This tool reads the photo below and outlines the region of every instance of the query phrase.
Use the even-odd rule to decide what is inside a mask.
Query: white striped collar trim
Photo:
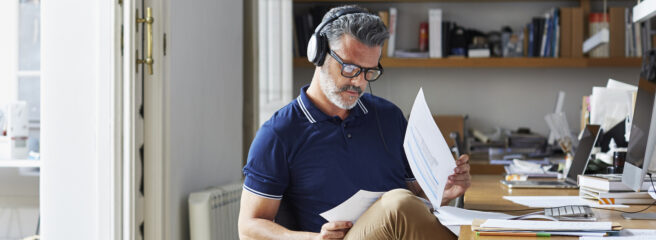
[[[367,109],[364,105],[361,101],[362,100],[358,99],[357,102],[360,107],[365,115],[366,113],[367,115],[368,111]]]
[[[316,123],[316,121],[309,112],[305,106],[303,101],[300,95],[297,97],[297,101],[301,109],[310,123]]]
[[[243,185],[243,188],[248,191],[262,197],[275,200],[281,200],[283,196],[281,195],[273,195],[264,193],[254,190],[250,188],[245,185]]]

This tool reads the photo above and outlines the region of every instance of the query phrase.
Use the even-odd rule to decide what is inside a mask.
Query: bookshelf
[[[496,57],[484,58],[397,58],[383,57],[381,64],[387,68],[589,68],[602,67],[635,68],[641,66],[642,59],[634,57],[624,58],[613,57],[609,58],[560,58],[538,57],[502,58]],[[310,4],[314,3],[321,4],[345,4],[350,3],[375,5],[379,3],[383,5],[398,3],[420,3],[443,2],[459,3],[472,2],[549,2],[542,0],[358,0],[354,1],[344,0],[293,0],[293,4]],[[307,61],[306,57],[293,57],[293,68],[310,68],[314,66]],[[564,0],[563,2],[567,2],[576,3],[583,8],[584,12],[590,12],[590,4],[596,0]],[[587,16],[584,23],[587,25]]]
[[[640,67],[642,60],[639,58],[431,58],[383,58],[380,63],[386,68],[455,68],[461,67],[464,68],[575,68],[598,67]],[[294,67],[301,67],[308,68],[315,67],[305,58],[294,58]]]

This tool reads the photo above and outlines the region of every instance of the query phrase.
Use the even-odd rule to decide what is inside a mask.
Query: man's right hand
[[[321,232],[313,239],[343,239],[346,234],[353,224],[351,222],[347,221],[337,221],[335,222],[329,222],[323,225],[321,229]]]

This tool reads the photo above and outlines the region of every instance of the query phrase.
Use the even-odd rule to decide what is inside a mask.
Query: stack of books
[[[652,204],[655,200],[648,194],[647,190],[652,187],[649,177],[645,178],[640,192],[633,191],[622,183],[620,174],[597,174],[593,175],[579,175],[578,179],[579,191],[579,195],[581,198],[594,204],[606,205],[627,204]]]

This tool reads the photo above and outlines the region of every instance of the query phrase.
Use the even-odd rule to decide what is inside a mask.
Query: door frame
[[[97,71],[99,82],[96,90],[97,96],[97,140],[96,144],[98,162],[97,167],[98,203],[97,213],[98,239],[116,239],[120,237],[122,232],[122,188],[123,126],[123,93],[121,45],[121,27],[122,11],[118,0],[111,1],[100,1],[97,6],[98,26],[97,32],[98,40],[98,67]]]

